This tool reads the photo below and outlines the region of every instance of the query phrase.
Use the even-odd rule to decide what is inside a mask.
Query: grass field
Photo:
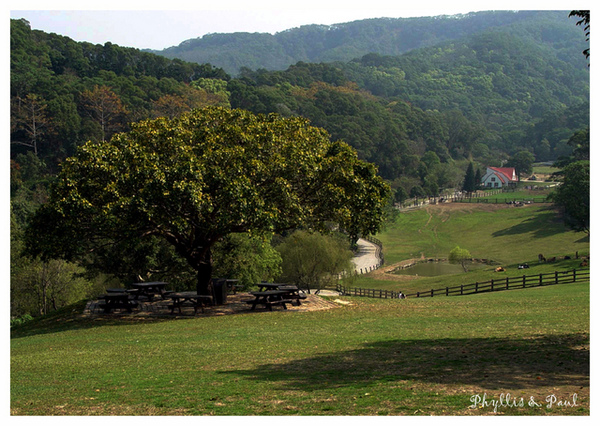
[[[340,297],[351,304],[327,310],[307,312],[269,312],[183,319],[82,318],[83,303],[12,329],[11,337],[11,415],[457,415],[590,415],[589,369],[590,283],[570,284],[459,297],[393,300]],[[470,250],[473,256],[493,259],[507,268],[507,274],[515,273],[518,262],[532,262],[532,272],[576,266],[568,261],[536,265],[539,251],[549,256],[590,252],[588,239],[566,230],[549,209],[536,205],[518,209],[456,204],[407,212],[379,238],[384,242],[387,262],[417,257],[444,257],[455,244]],[[403,281],[401,287],[447,285],[457,280],[470,282],[487,270],[438,278]],[[399,283],[376,279],[371,273],[360,278],[361,283],[375,288]]]
[[[533,168],[533,174],[536,175],[549,176],[561,170],[560,168],[549,166],[538,165],[534,165]]]
[[[438,205],[401,213],[394,225],[388,225],[385,231],[376,237],[382,241],[386,267],[409,259],[432,258],[447,258],[450,251],[457,245],[470,251],[474,258],[494,261],[493,266],[461,274],[438,277],[392,277],[379,271],[356,278],[348,286],[394,290],[401,290],[406,293],[484,281],[508,276],[529,275],[579,268],[581,261],[574,258],[577,251],[581,255],[589,255],[589,235],[582,233],[576,233],[567,229],[549,204],[534,204],[521,207],[514,207],[504,204],[495,205],[453,203]],[[538,256],[541,252],[546,258],[557,257],[557,262],[538,264]],[[531,267],[526,270],[519,270],[518,265],[526,263]],[[505,267],[505,272],[493,272],[497,266]],[[573,260],[564,260],[564,256],[571,256]]]
[[[487,396],[489,401],[507,394],[528,402],[532,399],[541,406],[497,407],[497,413],[511,414],[589,415],[589,284],[579,283],[535,289],[450,298],[391,300],[348,298],[353,304],[320,312],[270,312],[183,320],[149,321],[83,320],[68,312],[16,329],[11,340],[11,414],[16,415],[462,415],[494,415],[494,406],[473,406],[472,398]],[[559,401],[575,401],[576,405],[547,407],[546,398],[554,395]]]

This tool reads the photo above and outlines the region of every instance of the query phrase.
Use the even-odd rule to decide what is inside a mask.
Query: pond
[[[420,262],[403,269],[398,269],[394,271],[395,274],[404,275],[416,275],[426,277],[431,277],[445,275],[465,273],[462,267],[460,264],[452,264],[446,261],[434,261],[430,262]],[[479,269],[488,265],[477,262],[470,262],[466,265],[468,270]]]

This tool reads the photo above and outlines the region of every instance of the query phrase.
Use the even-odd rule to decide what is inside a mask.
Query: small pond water
[[[401,275],[417,275],[427,277],[464,273],[463,267],[459,264],[452,264],[446,261],[439,261],[435,262],[421,262],[409,267],[402,269],[398,269],[393,273]],[[469,262],[467,265],[468,270],[478,269],[486,267],[486,264]]]

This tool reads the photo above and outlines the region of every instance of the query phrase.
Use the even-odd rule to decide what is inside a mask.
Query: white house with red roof
[[[482,178],[481,183],[483,187],[488,188],[500,188],[505,187],[516,184],[518,179],[516,175],[515,168],[499,167],[488,167],[486,173]]]

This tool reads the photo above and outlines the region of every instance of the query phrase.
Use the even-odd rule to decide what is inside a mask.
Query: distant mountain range
[[[568,17],[569,11],[491,11],[459,15],[412,18],[389,18],[369,19],[334,25],[308,25],[284,31],[273,35],[266,33],[247,33],[211,34],[199,38],[186,40],[177,46],[158,51],[154,50],[148,51],[171,59],[178,58],[189,62],[206,63],[222,68],[231,75],[239,75],[240,68],[275,70],[283,70],[299,61],[317,63],[323,62],[348,61],[372,53],[384,55],[400,55],[415,49],[431,46],[489,31],[504,31],[534,39],[541,43],[556,45],[567,44],[571,47],[578,43],[585,48],[582,30],[575,25],[575,20]],[[560,30],[560,38],[556,38],[556,30]]]

